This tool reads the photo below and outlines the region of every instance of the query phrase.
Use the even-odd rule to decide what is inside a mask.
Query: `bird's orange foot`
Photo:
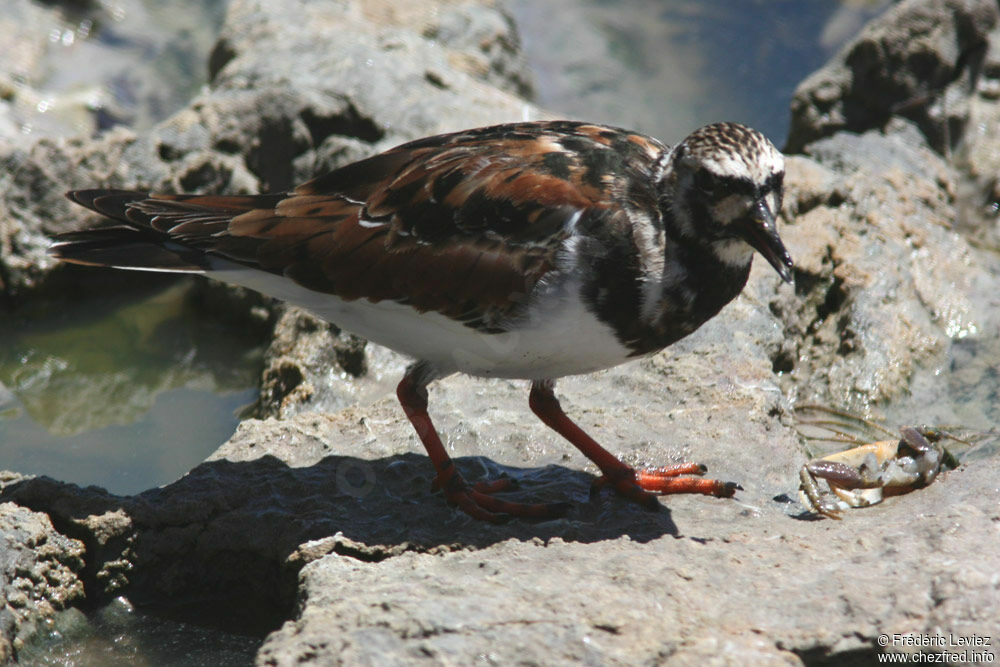
[[[625,465],[607,472],[593,481],[591,491],[592,495],[609,484],[617,493],[650,508],[658,506],[657,495],[685,493],[694,493],[719,497],[732,497],[741,487],[736,483],[691,476],[704,474],[707,470],[704,465],[692,463],[683,463],[664,467],[641,469],[637,470]]]
[[[457,472],[453,464],[439,471],[432,488],[442,490],[448,502],[474,518],[495,523],[503,523],[514,517],[541,519],[552,519],[564,516],[572,505],[568,503],[523,503],[507,501],[495,497],[491,494],[516,487],[515,480],[505,477],[490,481],[470,484]]]

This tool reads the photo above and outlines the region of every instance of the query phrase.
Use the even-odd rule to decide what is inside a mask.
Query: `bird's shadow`
[[[484,547],[510,539],[545,541],[551,538],[588,543],[625,537],[642,542],[679,533],[666,506],[652,512],[607,491],[591,495],[592,475],[557,465],[534,468],[505,467],[483,457],[456,458],[457,469],[471,482],[507,475],[516,481],[516,488],[497,495],[520,502],[572,502],[566,517],[541,521],[518,519],[497,525],[475,520],[447,504],[441,494],[432,491],[433,470],[426,456],[404,454],[373,460],[331,454],[311,466],[294,467],[269,454],[250,461],[215,460],[202,463],[176,482],[132,496],[116,496],[96,487],[83,488],[44,477],[27,478],[2,485],[0,498],[48,514],[57,530],[84,542],[88,550],[82,574],[89,602],[96,603],[123,592],[134,602],[186,621],[261,633],[274,629],[292,613],[300,568],[329,552],[372,563],[409,551],[434,553]]]

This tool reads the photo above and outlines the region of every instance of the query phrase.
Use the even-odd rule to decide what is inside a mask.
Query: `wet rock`
[[[303,411],[334,412],[355,402],[360,378],[368,374],[368,363],[365,351],[366,341],[319,320],[300,309],[289,307],[280,316],[274,330],[274,337],[264,359],[265,367],[262,377],[258,416],[286,417]]]
[[[9,0],[0,19],[0,41],[4,46],[4,61],[0,65],[0,138],[26,146],[45,136],[90,135],[123,123],[142,132],[186,104],[191,94],[203,83],[206,72],[199,55],[207,52],[217,31],[223,10],[212,3],[188,6],[182,13],[140,0],[119,0],[114,6],[92,0]],[[83,72],[78,63],[87,63]]]
[[[84,546],[79,541],[68,538],[53,528],[48,516],[8,502],[0,503],[0,587],[4,600],[0,610],[0,662],[6,662],[14,658],[24,643],[58,612],[83,601],[84,591],[81,575],[84,565]],[[5,472],[2,484],[9,483],[14,477]]]
[[[795,185],[800,168],[808,179],[818,178],[829,189],[821,198],[809,191],[813,184],[790,188],[786,209],[788,246],[797,263],[795,289],[770,299],[770,308],[785,322],[786,334],[774,357],[775,369],[784,373],[784,389],[795,392],[800,400],[843,406],[864,413],[874,405],[885,404],[905,394],[917,369],[945,364],[951,342],[988,331],[996,322],[982,307],[994,278],[969,267],[993,265],[989,256],[973,249],[963,236],[950,228],[957,215],[953,197],[958,173],[919,140],[919,133],[885,135],[873,130],[862,135],[841,134],[813,143],[806,149],[813,159],[798,157],[789,160],[789,181]]]
[[[46,57],[51,50],[60,48],[63,39],[74,40],[76,35],[57,7],[28,0],[8,0],[0,17],[0,38],[4,46],[4,57],[0,65],[0,142],[25,145],[32,141],[32,133],[41,133],[53,128],[49,125],[60,126],[60,120],[52,121],[53,115],[62,119],[85,116],[83,97],[70,94],[59,96],[43,90],[41,80],[45,77],[48,63]],[[43,119],[38,106],[47,114]]]
[[[905,419],[916,411],[925,422],[956,423],[987,429],[1000,414],[988,408],[973,415],[961,404],[970,391],[953,387],[941,400],[940,377],[967,355],[962,348],[995,339],[1000,320],[993,305],[998,271],[996,256],[997,210],[990,205],[995,180],[987,174],[997,166],[995,141],[990,139],[1000,106],[990,96],[1000,45],[995,2],[902,2],[870,25],[840,56],[801,85],[796,97],[790,145],[806,154],[789,160],[790,188],[783,213],[792,227],[786,235],[797,264],[796,293],[771,299],[771,309],[786,323],[786,339],[774,356],[775,369],[784,373],[783,388],[800,398],[867,412],[881,406]],[[841,111],[823,116],[810,103],[823,90],[831,95],[829,110],[853,110],[855,120],[840,122]],[[948,87],[915,97],[914,86],[932,84],[934,71],[948,80]],[[857,82],[890,75],[894,81],[862,89]],[[941,112],[958,109],[961,121],[945,126]],[[881,105],[868,116],[858,111],[860,104]],[[831,80],[852,83],[831,87]]]

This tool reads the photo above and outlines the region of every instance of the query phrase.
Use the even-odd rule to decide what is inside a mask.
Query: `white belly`
[[[483,333],[436,313],[419,313],[411,307],[388,301],[374,303],[365,299],[345,301],[334,296],[311,291],[283,277],[227,263],[207,274],[213,278],[252,289],[303,308],[341,328],[416,359],[430,362],[443,372],[458,371],[477,376],[531,379],[545,379],[586,373],[620,364],[629,358],[629,350],[620,343],[609,326],[601,322],[585,308],[572,281],[545,288],[533,296],[529,312],[516,329],[500,334]]]

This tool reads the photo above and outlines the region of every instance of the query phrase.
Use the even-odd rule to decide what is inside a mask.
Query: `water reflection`
[[[4,467],[24,472],[42,473],[82,484],[99,484],[116,493],[130,493],[173,480],[209,454],[231,434],[238,422],[237,410],[254,400],[261,366],[262,331],[236,328],[200,313],[193,298],[197,293],[191,280],[165,282],[155,277],[145,290],[102,291],[99,297],[33,303],[5,316],[0,327],[0,441]]]

